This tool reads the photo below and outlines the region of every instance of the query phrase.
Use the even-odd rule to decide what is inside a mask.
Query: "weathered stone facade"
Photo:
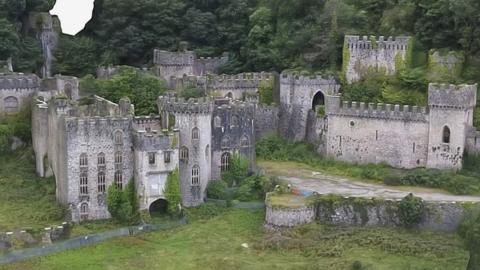
[[[399,37],[393,38],[389,36],[386,40],[382,35],[378,39],[375,37],[346,35],[345,38],[344,59],[344,71],[347,82],[351,83],[359,80],[368,73],[369,69],[373,69],[375,71],[383,71],[388,75],[392,75],[399,69],[398,65],[401,65],[406,59],[407,50],[409,49],[409,43],[410,37]]]

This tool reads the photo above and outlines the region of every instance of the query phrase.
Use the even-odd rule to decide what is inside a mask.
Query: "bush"
[[[361,262],[359,261],[354,261],[352,265],[352,269],[355,270],[359,270],[363,269],[363,266]]]
[[[390,173],[385,176],[384,175],[383,181],[385,185],[395,186],[399,186],[402,185],[401,176],[400,174],[396,173]]]
[[[400,220],[406,228],[412,228],[418,224],[421,220],[424,208],[424,203],[422,199],[414,196],[411,193],[405,197],[400,201],[398,206],[399,210]]]
[[[265,194],[273,189],[270,180],[265,176],[256,175],[252,175],[244,180],[242,184],[237,191],[235,198],[241,201],[248,201],[261,200],[265,199]]]
[[[180,180],[178,168],[172,172],[168,175],[166,183],[164,192],[166,200],[168,201],[168,211],[169,213],[174,215],[179,214],[181,202]]]
[[[214,181],[210,181],[207,186],[207,197],[213,199],[227,200],[228,198],[228,194],[227,189],[228,187],[226,183],[222,180],[216,180]]]
[[[249,161],[244,157],[238,154],[234,154],[230,159],[229,166],[228,170],[222,173],[222,179],[229,187],[240,186],[245,178],[248,177],[249,169]]]
[[[107,194],[107,207],[113,219],[114,219],[118,222],[132,224],[138,222],[139,217],[138,206],[138,202],[135,188],[135,184],[132,178],[124,190],[119,190],[116,184],[112,184],[108,189]]]

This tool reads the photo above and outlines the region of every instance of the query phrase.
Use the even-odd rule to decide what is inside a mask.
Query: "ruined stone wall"
[[[351,83],[359,80],[371,69],[375,71],[383,71],[388,75],[394,74],[399,67],[396,67],[406,61],[406,56],[409,44],[410,37],[396,37],[395,39],[391,37],[385,40],[383,36],[377,38],[373,36],[369,37],[365,36],[361,37],[359,36],[345,35],[344,56],[345,65],[344,70],[347,82]]]
[[[308,205],[297,207],[288,207],[290,208],[272,206],[267,204],[266,209],[265,222],[267,226],[280,227],[294,227],[299,225],[306,224],[313,222],[316,218],[316,209],[315,205]]]
[[[71,100],[77,100],[80,98],[79,91],[79,81],[77,77],[59,75],[55,75],[55,76],[51,78],[43,79],[41,83],[41,92],[37,94],[42,96],[47,100],[55,96],[61,95],[66,97]]]
[[[194,72],[194,74],[198,75],[213,74],[218,74],[219,72],[220,67],[226,64],[229,60],[228,54],[225,53],[222,57],[202,57],[195,59]]]
[[[46,177],[49,173],[51,176],[51,172],[48,172],[49,170],[47,153],[48,151],[48,136],[49,138],[48,119],[49,116],[48,111],[48,106],[45,102],[41,101],[35,101],[32,110],[32,144],[35,155],[36,161],[36,171],[37,175],[41,177]]]
[[[0,114],[7,113],[13,113],[18,112],[31,104],[33,95],[40,90],[40,79],[36,75],[32,74],[12,73],[14,74],[0,74]],[[11,107],[16,103],[16,107]]]
[[[229,103],[215,106],[213,115],[212,140],[212,179],[221,179],[221,163],[222,155],[229,153],[231,157],[235,154],[240,154],[248,160],[251,168],[253,170],[255,162],[255,109],[253,104],[241,102],[236,102],[230,101]]]
[[[315,95],[320,92],[325,96],[338,93],[340,86],[333,77],[311,76],[303,76],[284,73],[280,75],[280,119],[279,130],[281,135],[285,138],[290,140],[301,141],[305,139],[306,137],[308,114],[312,109],[313,100]]]
[[[279,118],[279,108],[276,106],[268,106],[260,104],[257,104],[255,110],[255,135],[257,139],[270,135],[278,134]]]
[[[330,156],[339,160],[363,164],[384,162],[395,167],[405,168],[424,167],[427,161],[428,141],[428,115],[425,108],[385,104],[369,104],[353,102],[343,102],[337,109],[327,110],[328,122],[326,153]]]
[[[306,142],[307,142],[315,146],[317,152],[322,154],[326,154],[327,129],[328,125],[327,124],[328,122],[326,116],[319,116],[316,112],[311,110],[308,114],[307,123]]]
[[[158,100],[159,111],[161,115],[170,114],[175,116],[175,126],[179,131],[179,153],[183,150],[188,152],[188,157],[182,159],[182,154],[180,154],[179,163],[179,170],[183,205],[187,206],[195,206],[201,204],[205,196],[205,189],[212,176],[211,169],[212,118],[213,108],[213,102],[208,99],[190,99],[188,102],[182,99],[178,99],[165,97],[160,97]],[[198,168],[199,176],[199,183],[193,183],[192,178],[193,168]],[[198,138],[192,137],[194,129],[198,130]]]
[[[216,96],[232,98],[238,100],[242,100],[247,95],[254,95],[258,94],[259,88],[262,83],[268,84],[272,84],[273,88],[274,79],[274,75],[270,73],[263,73],[243,73],[235,75],[224,75],[212,76],[209,81],[209,85],[208,86],[209,92]]]
[[[428,160],[427,167],[442,169],[461,169],[465,147],[466,139],[473,121],[473,110],[476,104],[477,85],[462,85],[430,84],[428,101],[430,113]],[[444,142],[443,136],[445,128],[448,128],[450,136],[449,142]]]
[[[134,161],[135,181],[138,195],[140,199],[139,204],[140,210],[148,210],[151,204],[158,199],[165,199],[164,191],[167,178],[170,172],[174,171],[178,166],[179,159],[178,146],[179,135],[178,130],[174,132],[159,133],[154,131],[150,132],[143,130],[138,130],[134,132]],[[148,156],[155,154],[154,162],[152,163]]]
[[[193,51],[177,52],[169,52],[155,49],[154,52],[154,58],[153,62],[157,68],[157,75],[170,82],[171,77],[181,77],[185,75],[195,75],[195,65],[196,55]]]

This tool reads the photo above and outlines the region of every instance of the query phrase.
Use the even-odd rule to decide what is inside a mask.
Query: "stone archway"
[[[233,93],[232,92],[228,92],[226,96],[224,97],[226,98],[233,99]]]
[[[322,91],[318,91],[314,96],[312,100],[312,110],[315,111],[316,107],[319,106],[324,106],[325,104],[325,96]]]
[[[164,199],[159,199],[150,204],[149,208],[149,212],[151,217],[160,216],[166,214],[168,210],[168,201]]]

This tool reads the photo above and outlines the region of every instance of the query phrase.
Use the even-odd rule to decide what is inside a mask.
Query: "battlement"
[[[109,132],[116,129],[130,130],[131,126],[131,118],[125,117],[102,117],[98,116],[90,117],[83,117],[69,116],[65,118],[66,131],[76,132],[80,131],[100,133],[105,132]]]
[[[13,73],[11,74],[0,74],[0,90],[21,90],[25,89],[30,90],[38,90],[40,86],[40,81],[39,77],[34,74]]]
[[[221,75],[213,77],[211,84],[211,88],[214,90],[220,89],[229,90],[234,90],[255,89],[259,87],[260,83],[265,82],[273,82],[273,75],[269,73],[261,73],[243,73],[235,75]]]
[[[136,116],[133,118],[133,122],[136,124],[151,124],[159,122],[161,118],[159,117],[161,116]]]
[[[406,105],[375,103],[369,103],[349,101],[342,101],[337,109],[328,111],[327,114],[334,115],[356,117],[373,118],[395,120],[427,122],[428,117],[428,111],[426,107],[422,107]]]
[[[286,85],[299,86],[312,86],[337,85],[336,79],[332,76],[316,75],[301,75],[298,73],[282,73],[280,77],[280,84]]]
[[[162,96],[158,98],[157,102],[160,112],[165,112],[183,114],[208,114],[212,112],[213,103],[211,99],[207,97],[206,98],[192,99],[186,100],[182,98],[169,97]]]
[[[462,109],[475,107],[476,103],[477,88],[477,84],[470,85],[464,84],[461,85],[445,84],[430,83],[428,90],[428,103],[430,107],[451,108]]]
[[[193,66],[195,62],[196,58],[196,56],[195,52],[191,51],[179,52],[171,52],[155,49],[154,52],[154,61],[153,61],[155,65],[166,66]]]
[[[253,115],[255,111],[255,104],[249,102],[245,102],[233,100],[229,100],[229,102],[227,103],[217,105],[215,109],[216,112],[228,111],[232,111],[236,113],[241,114],[249,113]]]
[[[349,35],[345,35],[345,41],[347,46],[350,51],[355,50],[373,50],[377,49],[390,50],[395,50],[395,51],[399,50],[406,51],[408,48],[408,44],[411,37],[405,36],[393,37],[389,36],[386,40],[384,36],[379,36],[378,38],[374,36],[365,36]]]
[[[150,132],[142,131],[142,130],[134,132],[133,137],[134,148],[141,151],[162,150],[166,150],[178,148],[177,142],[179,141],[179,131],[180,130],[176,129],[171,131],[163,131],[159,132],[154,130]]]

